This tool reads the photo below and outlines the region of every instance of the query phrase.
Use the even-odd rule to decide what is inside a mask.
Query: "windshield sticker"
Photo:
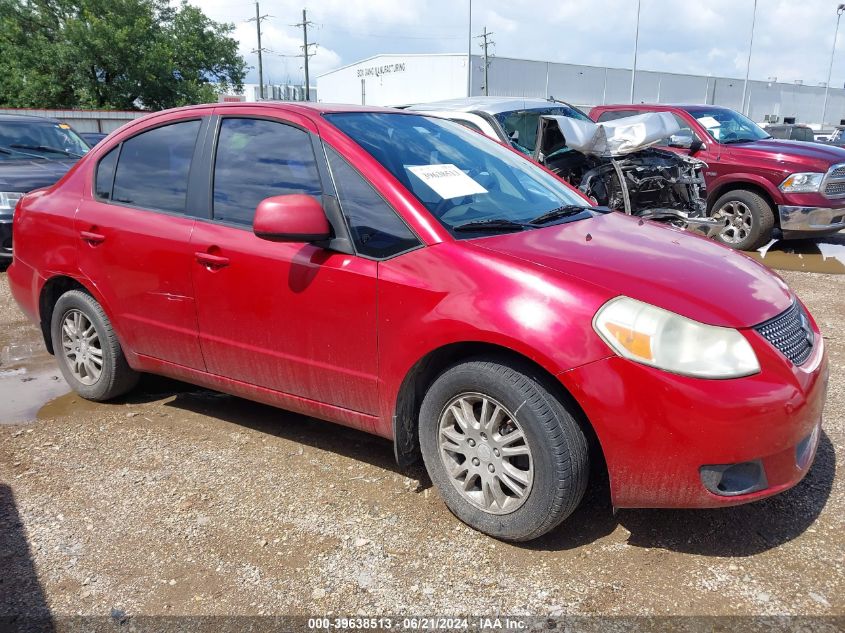
[[[697,119],[705,128],[709,129],[719,127],[721,127],[721,123],[711,116],[704,116]]]
[[[405,168],[421,180],[443,199],[450,199],[470,195],[488,193],[486,189],[453,164],[437,164],[433,165],[407,166]]]

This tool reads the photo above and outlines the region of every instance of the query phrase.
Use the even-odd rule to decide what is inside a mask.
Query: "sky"
[[[266,83],[301,83],[303,75],[301,53],[302,31],[293,25],[301,21],[303,8],[308,9],[309,40],[318,43],[310,64],[312,84],[320,73],[381,53],[467,52],[468,0],[275,0],[261,3],[261,14],[270,16],[262,22],[262,46],[272,51],[264,54],[264,74]],[[493,33],[493,53],[498,56],[631,68],[635,34],[637,0],[473,0],[472,35],[479,36],[484,26]],[[638,69],[735,77],[745,76],[754,0],[641,0]],[[787,81],[802,80],[809,86],[826,81],[837,18],[837,3],[826,0],[758,0],[750,74],[752,79]],[[190,0],[214,20],[234,23],[241,53],[251,67],[246,82],[257,83],[256,33],[254,3],[234,0]],[[831,86],[845,86],[845,20],[838,38]],[[473,54],[482,52],[477,38],[472,41]]]

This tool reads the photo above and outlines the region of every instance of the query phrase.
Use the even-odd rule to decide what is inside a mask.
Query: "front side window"
[[[414,114],[356,112],[324,115],[328,120],[368,152],[413,194],[441,224],[457,238],[470,237],[480,223],[488,222],[487,228],[515,231],[535,228],[525,223],[550,211],[570,206],[585,207],[587,202],[561,181],[525,158],[521,157],[493,140],[446,120]],[[591,215],[575,209],[573,219],[583,219]]]
[[[322,189],[309,134],[304,130],[275,121],[243,118],[225,118],[221,123],[214,169],[213,217],[218,220],[251,226],[256,208],[264,198],[289,194],[306,194],[320,198]]]
[[[535,150],[539,119],[542,116],[565,116],[579,120],[590,121],[589,117],[576,108],[564,105],[541,108],[504,112],[496,114],[495,117],[514,147],[526,154],[532,155]]]
[[[724,144],[728,144],[750,142],[763,139],[770,138],[769,134],[752,121],[738,112],[724,108],[703,108],[690,108],[686,111],[692,115],[714,140]]]
[[[407,251],[419,245],[419,241],[404,222],[364,178],[335,151],[327,146],[326,153],[343,212],[346,217],[357,253],[365,256],[382,259]]]
[[[123,142],[115,174],[112,200],[141,208],[180,213],[185,211],[189,172],[200,125],[200,120],[191,120],[167,125],[143,132]]]

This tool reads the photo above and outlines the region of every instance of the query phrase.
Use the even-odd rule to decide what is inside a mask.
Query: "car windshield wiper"
[[[498,231],[523,230],[536,227],[529,223],[519,222],[503,218],[495,218],[491,219],[472,221],[452,227],[454,231],[462,232],[489,231],[494,232]]]
[[[722,141],[723,144],[729,144],[746,143],[753,142],[757,140],[766,140],[764,139],[742,138],[737,138],[735,139],[730,139]],[[772,137],[767,137],[770,138]]]
[[[568,204],[554,209],[530,220],[530,224],[541,225],[560,219],[576,215],[586,211],[599,211],[603,213],[604,209],[583,205]]]
[[[83,154],[78,154],[69,150],[42,145],[12,144],[8,147],[20,149],[49,152],[56,153],[77,158],[81,158]]]
[[[6,154],[11,156],[18,155],[22,155],[31,158],[36,158],[40,160],[47,160],[43,155],[35,154],[27,152],[22,151],[18,149],[9,149],[15,146],[4,147],[0,146],[0,153]]]

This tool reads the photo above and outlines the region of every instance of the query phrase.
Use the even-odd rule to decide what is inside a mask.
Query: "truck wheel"
[[[552,396],[535,370],[529,366],[490,358],[480,358],[455,365],[440,375],[426,393],[420,410],[419,435],[421,450],[428,473],[451,512],[468,525],[495,538],[511,541],[525,541],[541,536],[558,525],[577,507],[585,492],[589,470],[587,441],[575,418],[559,400]]]
[[[52,314],[51,329],[53,345],[60,369],[64,377],[73,390],[86,399],[97,401],[106,401],[130,391],[138,382],[139,373],[130,368],[111,325],[107,317],[98,302],[85,292],[73,290],[65,293],[58,299]]]
[[[774,215],[773,210],[767,201],[759,195],[748,190],[738,189],[726,193],[719,198],[713,206],[712,217],[726,220],[726,227],[716,236],[716,240],[738,250],[756,250],[771,240],[774,223]]]

